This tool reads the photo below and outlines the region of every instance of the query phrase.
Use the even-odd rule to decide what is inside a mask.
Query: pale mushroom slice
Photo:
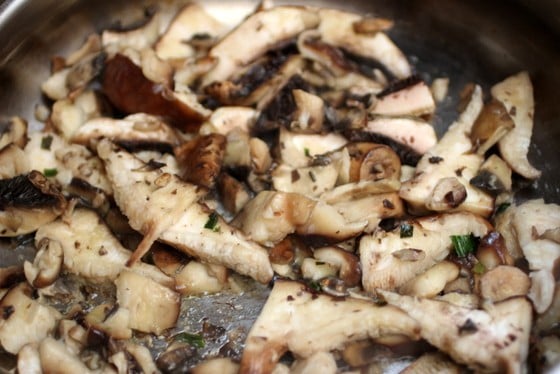
[[[385,90],[377,95],[378,99],[371,112],[378,115],[393,116],[415,116],[430,115],[434,113],[436,106],[431,91],[424,81],[415,77],[412,77],[396,82],[391,85]]]
[[[241,106],[223,106],[214,110],[206,122],[201,127],[199,133],[202,135],[207,135],[207,133],[218,133],[223,135],[227,135],[231,131],[237,128],[247,133],[257,119],[259,112],[252,108]]]
[[[400,374],[427,374],[431,373],[450,374],[459,374],[462,372],[462,368],[445,355],[440,352],[430,352],[424,354],[417,359],[410,365],[405,368]]]
[[[194,185],[183,182],[173,175],[156,170],[146,170],[144,163],[129,153],[117,148],[106,139],[98,143],[98,154],[105,163],[107,173],[112,184],[116,203],[129,220],[130,226],[146,235],[129,262],[134,263],[147,252],[154,241],[159,239],[185,252],[210,263],[222,264],[242,274],[250,276],[264,284],[272,278],[272,271],[266,250],[226,223],[222,218],[199,202],[204,192]]]
[[[451,235],[468,235],[472,234],[478,237],[482,237],[491,229],[491,225],[484,219],[476,215],[465,212],[460,212],[420,218],[403,223],[392,231],[376,230],[370,235],[363,236],[360,241],[359,248],[363,274],[362,282],[365,290],[374,293],[378,289],[394,290],[404,285],[416,276],[424,272],[447,257],[452,247]]]
[[[29,161],[24,151],[19,147],[14,144],[10,144],[0,149],[0,179],[7,179],[12,178],[18,175],[24,174],[30,171]]]
[[[420,155],[422,155],[435,146],[437,142],[437,136],[432,125],[428,123],[418,119],[406,117],[395,117],[397,118],[379,116],[369,120],[363,131],[383,136],[410,148]]]
[[[47,337],[39,344],[39,355],[41,362],[41,366],[42,372],[54,372],[63,374],[82,373],[93,373],[80,358],[75,354],[62,342],[51,337]]]
[[[294,168],[284,164],[279,165],[273,170],[271,174],[273,186],[275,190],[283,192],[292,192],[301,194],[310,197],[317,197],[324,193],[328,192],[334,188],[338,177],[338,168],[333,162],[326,165],[322,165]]]
[[[94,144],[99,138],[109,138],[116,142],[125,143],[160,143],[174,146],[179,143],[179,137],[177,133],[174,129],[157,117],[148,114],[140,113],[136,113],[121,119],[116,119],[108,117],[101,117],[92,119],[86,122],[73,133],[71,139],[72,141],[83,145]]]
[[[128,48],[136,50],[141,50],[145,48],[150,47],[156,42],[159,37],[159,33],[161,17],[158,13],[149,15],[141,26],[126,30],[112,30],[108,29],[103,31],[101,35],[101,42],[104,49],[110,49],[114,52],[124,50]]]
[[[0,120],[0,148],[3,148],[8,145],[12,143],[23,149],[27,141],[27,123],[24,119],[20,117],[15,116],[8,119],[4,119]]]
[[[363,17],[357,14],[334,9],[328,9],[324,8],[319,10],[320,22],[318,29],[324,42],[328,43],[347,50],[351,53],[378,61],[388,69],[393,74],[398,78],[405,78],[411,75],[411,67],[403,53],[390,39],[386,34],[380,31],[373,34],[356,32],[354,25],[359,22],[363,21]]]
[[[63,213],[67,206],[67,201],[56,185],[39,172],[35,170],[28,173],[20,175],[12,178],[0,180],[0,237],[12,237],[33,232],[42,226],[53,221]]]
[[[481,88],[477,86],[467,107],[456,122],[451,125],[441,140],[422,157],[417,166],[415,176],[410,180],[403,183],[400,192],[400,196],[409,203],[410,207],[416,212],[435,211],[467,211],[487,217],[493,212],[494,200],[491,196],[471,185],[469,181],[475,176],[484,160],[482,156],[472,153],[473,145],[468,135],[483,106]]]
[[[276,281],[267,301],[257,320],[251,329],[247,337],[240,367],[240,373],[271,372],[283,354],[289,351],[298,357],[307,358],[319,352],[326,352],[341,348],[349,342],[391,334],[402,334],[416,339],[418,332],[418,324],[396,308],[377,305],[370,301],[348,298],[341,300],[327,295],[312,293],[303,284],[292,281]]]
[[[427,341],[452,357],[456,362],[464,364],[476,371],[484,371],[518,373],[522,373],[528,354],[532,317],[531,304],[523,297],[516,297],[490,306],[485,310],[469,309],[456,306],[446,302],[401,295],[387,291],[379,290],[384,299],[391,305],[401,309],[421,325],[420,334]]]
[[[37,343],[31,343],[22,347],[18,353],[17,358],[17,372],[22,373],[27,373],[38,374],[42,373],[41,364]]]
[[[315,9],[291,6],[281,6],[259,11],[251,15],[217,43],[210,51],[208,55],[218,59],[216,66],[203,77],[202,86],[205,86],[215,81],[223,81],[229,79],[238,69],[242,68],[270,49],[274,48],[281,43],[294,37],[303,31],[317,26],[319,22],[319,17]],[[247,38],[251,34],[251,43],[247,43]]]
[[[280,157],[283,163],[295,168],[308,166],[314,156],[321,155],[339,149],[348,143],[347,139],[342,135],[334,133],[329,133],[324,135],[320,134],[303,134],[292,132],[281,127],[279,137]]]
[[[0,307],[3,312],[3,318],[0,319],[0,344],[5,351],[16,355],[22,347],[30,343],[38,343],[54,331],[58,320],[61,318],[60,313],[50,306],[44,305],[32,297],[32,290],[30,286],[25,283],[21,283],[8,291],[0,301]]]
[[[526,178],[531,179],[537,179],[542,173],[532,166],[527,159],[533,127],[534,113],[534,106],[533,87],[528,73],[523,71],[506,79],[492,87],[491,93],[494,98],[503,104],[508,113],[511,117],[515,125],[513,129],[503,136],[498,143],[501,155],[514,171]]]
[[[197,3],[187,3],[176,15],[165,32],[156,43],[154,48],[159,58],[164,59],[183,59],[195,56],[196,50],[189,43],[192,39],[203,36],[206,38],[215,38],[225,32],[225,26],[213,17],[205,10],[203,6]]]

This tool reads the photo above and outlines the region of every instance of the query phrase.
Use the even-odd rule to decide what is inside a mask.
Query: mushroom
[[[350,157],[349,182],[355,182],[367,180],[375,181],[383,179],[394,179],[398,180],[400,177],[400,161],[398,156],[392,149],[385,145],[370,143],[361,142],[357,143],[350,143],[346,145]]]
[[[184,295],[201,295],[217,293],[227,288],[228,282],[227,271],[225,268],[219,269],[225,276],[219,276],[221,272],[216,272],[212,271],[219,265],[210,266],[206,264],[195,261],[191,261],[186,265],[185,265],[175,277],[177,291]]]
[[[383,136],[410,148],[421,156],[437,144],[437,137],[434,129],[432,125],[419,119],[412,118],[386,117],[380,116],[368,121],[363,131]]]
[[[506,244],[499,232],[491,231],[481,239],[476,252],[476,256],[479,261],[484,267],[485,269],[490,270],[501,265],[513,265],[514,261],[507,251]]]
[[[238,373],[239,368],[239,364],[235,362],[230,358],[226,357],[222,358],[210,358],[199,364],[190,370],[193,374],[211,374],[215,373],[228,374],[234,374]]]
[[[364,20],[360,15],[355,14],[334,9],[328,9],[324,8],[319,10],[320,22],[318,29],[322,40],[327,43],[344,49],[359,56],[360,56],[378,61],[393,74],[398,78],[404,78],[410,76],[411,72],[411,68],[405,56],[384,32],[377,32],[373,35],[356,32],[354,25]]]
[[[196,131],[211,112],[198,103],[194,97],[184,92],[175,92],[164,86],[148,79],[144,74],[141,68],[127,57],[121,54],[117,54],[106,62],[102,82],[104,92],[111,103],[120,110],[126,113],[144,112],[155,115],[160,115],[170,119],[173,124],[185,132]]]
[[[211,190],[215,184],[222,167],[225,151],[226,141],[226,137],[220,134],[208,134],[210,135],[199,136],[176,147],[174,152],[181,169],[180,177],[186,181]]]
[[[221,173],[218,178],[217,182],[217,186],[221,199],[222,203],[227,211],[232,214],[236,214],[240,212],[243,207],[248,203],[251,198],[247,189],[242,183],[227,173]]]
[[[14,144],[10,144],[0,149],[0,179],[9,179],[19,175],[24,174],[30,171],[29,161],[24,151],[20,148]]]
[[[530,179],[535,179],[542,175],[540,171],[531,166],[527,158],[533,126],[534,106],[533,89],[529,75],[525,70],[506,79],[491,88],[492,97],[502,103],[516,126],[500,139],[498,143],[501,155],[513,170],[524,177]]]
[[[360,284],[361,278],[361,269],[358,257],[354,254],[334,246],[324,247],[313,250],[313,255],[316,260],[330,264],[338,269],[338,277],[344,282],[347,287],[354,287]]]
[[[455,177],[448,177],[446,178],[441,178],[434,187],[431,194],[426,201],[426,208],[433,211],[440,212],[450,210],[458,207],[467,199],[467,191],[465,186]]]
[[[12,354],[17,354],[24,345],[31,343],[39,343],[53,332],[57,323],[60,318],[60,313],[50,306],[44,305],[32,298],[32,289],[25,283],[21,283],[8,291],[0,301],[0,309],[2,313],[0,320],[0,343],[3,349]]]
[[[123,270],[114,282],[117,288],[117,301],[119,308],[123,308],[129,310],[128,326],[132,329],[148,333],[161,334],[164,330],[175,326],[179,314],[180,304],[180,298],[177,293],[151,279],[129,270]]]
[[[145,48],[150,47],[156,42],[159,37],[160,21],[160,15],[156,13],[157,14],[147,14],[147,16],[143,23],[135,27],[134,26],[120,30],[104,30],[101,35],[102,46],[106,49],[111,48],[114,50],[121,51],[129,48],[135,50],[141,50]]]
[[[258,112],[252,108],[240,106],[223,106],[214,110],[206,123],[201,126],[199,134],[206,135],[206,132],[215,132],[223,135],[227,135],[231,131],[237,128],[248,134],[249,130],[256,121]]]
[[[424,272],[448,256],[452,244],[450,235],[468,235],[472,233],[476,236],[481,237],[487,233],[491,227],[487,221],[480,217],[470,213],[460,212],[419,218],[413,221],[405,222],[392,231],[376,230],[370,235],[363,236],[360,241],[359,249],[363,275],[362,281],[364,289],[369,292],[374,293],[378,289],[393,290],[402,286],[416,276]],[[414,253],[420,251],[418,256],[403,256],[404,253],[398,251],[406,251]]]
[[[523,296],[527,295],[531,286],[531,280],[524,272],[514,266],[500,265],[484,273],[479,281],[480,296],[484,299],[493,302],[499,302],[515,296]]]
[[[512,188],[512,176],[511,178],[512,171],[505,161],[498,156],[494,154],[484,161],[475,177],[470,180],[470,184],[493,195],[497,195],[504,192],[510,192]]]
[[[348,298],[341,300],[325,295],[312,293],[303,285],[295,281],[276,281],[265,305],[247,337],[239,371],[241,373],[270,373],[284,352],[289,351],[298,357],[307,358],[319,352],[326,352],[341,348],[350,342],[364,339],[368,337],[373,338],[394,333],[403,334],[413,338],[418,335],[417,323],[395,308],[377,305],[369,301]],[[316,318],[307,318],[311,315]]]
[[[515,297],[499,303],[495,303],[486,310],[469,309],[456,306],[446,302],[408,296],[404,296],[391,292],[379,290],[386,301],[391,305],[401,309],[421,325],[420,333],[423,338],[442,351],[450,355],[456,362],[464,364],[476,371],[493,371],[520,372],[528,354],[532,315],[531,304],[523,297]]]
[[[430,115],[434,113],[435,109],[435,103],[433,97],[429,88],[423,80],[413,77],[398,81],[377,95],[378,99],[371,112],[378,115],[393,116],[415,116]]]
[[[39,354],[41,362],[41,366],[42,372],[54,372],[63,374],[80,373],[87,373],[91,371],[89,369],[78,356],[72,353],[64,343],[53,338],[48,337],[41,341],[39,348]]]
[[[252,170],[258,174],[262,174],[268,171],[272,164],[272,159],[268,145],[261,139],[256,137],[252,137],[249,141],[250,153]]]
[[[283,192],[289,192],[298,193],[310,197],[317,197],[329,191],[335,186],[338,176],[338,171],[335,163],[324,165],[294,168],[284,164],[277,166],[271,174],[273,186],[275,190]]]
[[[323,201],[330,204],[334,204],[340,202],[349,201],[362,198],[372,197],[372,195],[385,194],[389,194],[393,192],[398,192],[401,184],[398,180],[392,179],[381,179],[376,181],[367,180],[339,185],[330,190],[323,193],[320,198]]]
[[[119,305],[106,304],[101,304],[92,309],[85,317],[85,324],[89,330],[94,330],[97,332],[113,339],[130,339],[132,336],[132,331],[129,325],[129,321],[131,317],[131,311],[128,309]]]
[[[8,119],[3,118],[0,122],[0,149],[12,143],[20,148],[24,148],[27,141],[26,137],[27,135],[27,124],[25,120],[20,117],[15,116]]]
[[[101,39],[99,35],[95,33],[89,35],[81,46],[76,50],[71,53],[66,57],[64,62],[66,66],[71,66],[75,64],[93,53],[97,53],[101,51]]]
[[[131,265],[146,253],[154,241],[158,239],[186,253],[210,263],[222,264],[244,275],[248,275],[261,282],[266,283],[272,278],[272,271],[266,250],[250,240],[238,230],[229,225],[217,214],[198,202],[204,192],[195,186],[182,181],[175,176],[158,170],[146,170],[144,163],[129,153],[117,148],[106,139],[98,143],[98,155],[104,161],[114,192],[115,201],[121,210],[127,217],[131,226],[146,235],[129,261]]]
[[[401,184],[400,196],[409,203],[411,209],[417,213],[436,207],[443,210],[454,210],[467,211],[487,217],[492,213],[494,204],[493,198],[482,191],[469,184],[469,180],[475,176],[484,160],[480,155],[471,153],[473,146],[468,134],[482,107],[482,90],[477,86],[467,107],[456,122],[452,124],[437,145],[424,154],[418,164],[414,178]],[[452,199],[452,204],[445,204],[445,199],[449,195]],[[437,201],[441,202],[441,197],[444,197],[443,205],[434,205]],[[463,200],[458,198],[467,193]]]
[[[72,138],[73,142],[86,145],[91,144],[101,138],[109,138],[116,142],[129,143],[164,143],[172,146],[177,144],[179,140],[178,134],[173,129],[156,117],[141,113],[126,116],[124,119],[116,119],[104,117],[95,118],[90,120],[85,123],[73,133]]]
[[[223,81],[229,79],[234,73],[279,44],[294,37],[306,29],[314,28],[319,22],[319,17],[314,9],[302,7],[288,6],[280,6],[269,9],[258,11],[247,18],[233,30],[219,41],[209,52],[209,56],[217,59],[217,65],[203,77],[202,87],[216,81]],[[251,43],[247,43],[247,35],[253,35]]]
[[[399,293],[412,296],[432,298],[442,292],[446,284],[456,279],[459,275],[459,267],[454,263],[447,261],[441,261],[422,273],[410,280],[399,288]]]
[[[318,352],[304,359],[299,359],[294,362],[290,368],[290,373],[295,374],[304,374],[312,372],[319,372],[325,374],[334,374],[338,372],[337,364],[334,357],[331,353],[325,352]]]
[[[430,352],[424,354],[415,360],[400,373],[402,374],[425,373],[437,373],[458,374],[462,372],[461,367],[455,363],[446,356],[440,352]]]
[[[293,131],[299,132],[320,133],[323,127],[325,106],[323,99],[320,97],[300,89],[296,89],[292,91],[294,99],[296,110],[293,114],[293,121],[289,128]]]
[[[37,343],[31,343],[22,347],[19,351],[17,355],[17,371],[20,373],[42,373],[40,357]]]
[[[66,84],[67,78],[70,72],[70,68],[66,67],[61,70],[57,71],[53,74],[45,81],[41,85],[41,89],[42,93],[52,100],[60,100],[64,99],[69,95],[70,91]]]
[[[228,132],[226,146],[224,154],[224,166],[225,166],[233,170],[237,170],[245,174],[251,169],[251,155],[250,136],[248,132],[244,131],[240,128],[234,128],[232,131]]]
[[[536,311],[539,314],[544,312],[549,308],[552,303],[554,295],[554,291],[556,286],[556,282],[552,273],[546,269],[542,269],[530,272],[529,277],[532,284],[527,296],[531,300]]]
[[[495,99],[494,99],[484,105],[478,117],[474,123],[470,135],[471,139],[476,148],[477,148],[476,152],[482,155],[493,146],[505,135],[515,127],[514,123],[503,103]]]
[[[291,132],[285,129],[281,128],[279,138],[280,157],[283,163],[295,168],[308,166],[312,157],[334,151],[342,147],[347,144],[347,140],[341,135],[334,133],[329,133],[324,135],[314,134],[300,134]]]
[[[66,200],[57,187],[38,171],[34,170],[27,174],[17,176],[13,178],[0,180],[0,236],[9,237],[30,233],[36,230],[42,226],[54,220],[63,213],[67,205]]]
[[[28,281],[34,288],[42,288],[51,285],[58,277],[62,267],[63,259],[63,249],[59,242],[51,241],[47,239],[39,243],[39,250],[36,255],[33,263],[26,261],[24,263],[24,270]]]
[[[250,238],[258,243],[266,245],[273,245],[281,241],[287,235],[296,231],[296,229],[309,221],[313,210],[317,202],[300,194],[271,191],[263,191],[258,194],[244,206],[240,213],[235,218],[231,224],[241,230]]]
[[[185,59],[195,56],[196,52],[193,46],[187,42],[201,36],[212,39],[221,35],[225,30],[225,26],[209,14],[200,4],[194,3],[189,3],[179,10],[165,32],[159,39],[155,45],[155,50],[159,58],[172,60],[177,59]]]
[[[327,68],[329,72],[336,77],[342,77],[357,69],[356,68],[344,55],[340,49],[326,43],[320,39],[321,35],[317,30],[308,30],[303,32],[298,36],[297,45],[300,54],[305,58],[320,64]]]

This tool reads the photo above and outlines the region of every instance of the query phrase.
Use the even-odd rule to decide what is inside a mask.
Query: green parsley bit
[[[305,147],[307,148],[304,148],[304,153],[306,157],[311,157],[309,148]]]
[[[58,173],[58,172],[56,168],[52,168],[48,169],[44,169],[43,173],[45,177],[55,177]]]
[[[313,281],[309,281],[308,284],[309,288],[314,291],[319,292],[321,291],[321,287],[319,283],[320,282],[315,281],[311,280]]]
[[[476,248],[476,241],[474,236],[472,233],[468,235],[453,235],[450,237],[456,254],[459,257],[466,257],[469,253],[473,253]]]
[[[472,270],[474,273],[479,274],[483,274],[486,270],[485,266],[481,263],[479,262],[475,264]]]
[[[199,334],[183,333],[179,333],[181,334],[176,335],[174,340],[180,342],[186,343],[196,348],[200,349],[205,347],[205,342],[203,337]]]
[[[511,203],[501,203],[497,208],[495,214],[497,215],[503,213],[510,205],[511,207]]]
[[[204,228],[211,230],[216,232],[219,231],[218,220],[218,215],[216,212],[212,212],[209,216],[208,221],[205,223]]]
[[[407,223],[402,223],[400,226],[400,238],[408,238],[413,236],[414,227],[411,224]]]
[[[46,135],[48,136],[44,136],[41,141],[41,149],[48,150],[50,150],[52,144],[53,138],[51,135]]]

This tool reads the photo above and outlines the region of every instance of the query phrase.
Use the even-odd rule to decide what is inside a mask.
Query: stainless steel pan
[[[412,60],[418,71],[429,78],[446,76],[451,78],[450,94],[454,98],[467,82],[477,82],[487,86],[521,70],[529,70],[535,87],[536,103],[535,127],[530,155],[531,162],[543,171],[542,178],[532,184],[520,183],[518,197],[524,199],[540,196],[548,202],[560,203],[560,107],[558,99],[560,84],[560,6],[554,0],[514,2],[510,1],[458,0],[353,0],[342,2],[331,0],[291,1],[279,0],[275,2],[335,7],[392,18],[396,20],[396,26],[389,34]],[[172,1],[100,0],[6,0],[0,6],[0,116],[23,115],[35,128],[39,125],[34,118],[34,107],[43,101],[38,86],[49,74],[49,60],[51,56],[68,52],[78,47],[89,33],[120,23],[124,24],[140,17],[144,8],[151,5],[169,7]],[[263,292],[254,292],[242,301],[233,296],[221,296],[193,302],[184,309],[195,325],[204,318],[228,328],[248,328],[264,301]],[[233,23],[257,5],[256,0],[206,0],[213,10],[229,15]],[[456,115],[456,100],[448,100],[439,110],[434,121],[440,135]],[[14,252],[0,251],[0,267],[20,261]]]

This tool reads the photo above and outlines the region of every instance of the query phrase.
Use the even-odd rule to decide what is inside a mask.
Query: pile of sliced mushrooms
[[[330,9],[263,4],[232,29],[197,4],[189,2],[171,20],[156,11],[148,14],[141,26],[109,30],[89,36],[78,50],[52,60],[52,74],[40,88],[50,104],[36,113],[45,121],[42,131],[28,131],[25,119],[15,117],[4,123],[0,141],[0,236],[33,240],[35,258],[1,270],[0,346],[12,360],[14,373],[115,373],[146,372],[243,373],[378,372],[398,363],[405,372],[473,371],[517,373],[549,369],[560,362],[558,262],[560,255],[560,206],[539,200],[516,201],[511,179],[535,180],[542,174],[526,159],[533,127],[534,106],[532,85],[527,71],[506,77],[485,93],[475,82],[464,89],[456,119],[439,140],[431,124],[438,104],[447,97],[448,78],[422,79],[386,33],[393,21]],[[200,353],[209,333],[178,329],[184,300],[228,293],[242,296],[253,283],[270,294],[250,330],[242,332],[242,349]]]

